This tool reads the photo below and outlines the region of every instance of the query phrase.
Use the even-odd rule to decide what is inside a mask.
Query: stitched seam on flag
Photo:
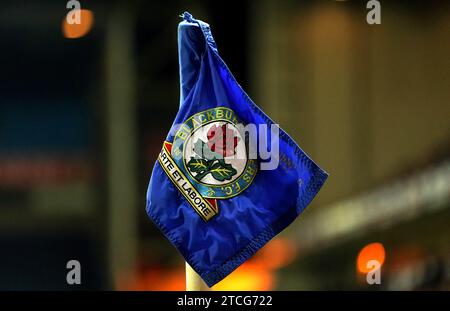
[[[268,225],[257,235],[244,247],[235,255],[230,259],[225,262],[216,269],[214,271],[203,274],[202,273],[202,277],[205,281],[210,287],[217,283],[227,276],[255,253],[269,241],[278,233],[273,230],[271,225]]]
[[[263,118],[267,125],[271,126],[275,123],[256,105],[245,91],[240,85],[235,78],[227,66],[218,53],[218,52],[213,49],[213,55],[217,60],[219,64],[226,72],[231,80],[237,84],[243,96],[244,100],[248,103],[251,109],[256,113]],[[307,155],[289,135],[280,127],[280,137],[290,146],[294,149],[294,153],[298,156],[303,164],[307,163],[309,165],[312,163],[316,167],[324,173],[322,174],[329,175],[324,171]]]
[[[167,238],[172,242],[174,246],[178,249],[181,243],[180,242],[179,238],[165,227],[158,216],[154,214],[152,210],[149,209],[148,212],[152,219],[160,229]]]
[[[167,238],[173,245],[181,254],[189,264],[197,273],[201,274],[200,271],[203,271],[199,267],[198,262],[193,259],[190,254],[184,252],[181,247],[182,243],[181,242],[181,238],[174,232],[168,229],[161,221],[159,215],[155,214],[153,210],[149,208],[149,205],[147,201],[147,212],[150,217],[154,222],[159,229]],[[162,166],[158,161],[158,163],[162,170]],[[175,190],[179,193],[176,187]]]
[[[223,60],[218,53],[217,46],[214,40],[209,26],[205,26],[206,23],[195,19],[193,19],[199,26],[205,38],[207,48],[209,48],[213,51],[213,55],[217,60],[220,66],[225,70],[228,75],[230,79],[238,85],[239,89],[244,96],[245,101],[249,104],[253,111],[263,118],[267,125],[273,125],[274,123],[252,100],[235,78],[226,64]],[[294,153],[301,158],[300,159],[303,164],[311,162],[320,169],[323,173],[327,175],[328,174],[324,171],[307,155],[304,152],[292,138],[280,127],[280,135],[283,140],[290,146],[294,149]],[[201,55],[203,59],[206,51]],[[203,66],[204,62],[202,58],[201,66]]]
[[[203,270],[199,268],[198,262],[192,258],[192,256],[182,250],[181,245],[181,241],[180,237],[165,227],[158,216],[154,214],[152,210],[148,210],[148,214],[149,214],[151,218],[160,230],[173,245],[180,253],[185,259],[192,268],[200,275],[201,275]]]
[[[208,286],[212,286],[224,278],[238,267],[255,253],[263,246],[286,227],[286,225],[282,225],[277,229],[273,229],[273,224],[282,220],[286,215],[284,214],[271,224],[264,229],[234,256],[221,265],[220,267],[211,272],[202,273],[202,271],[195,260],[189,254],[185,254],[181,249],[180,245],[181,245],[179,237],[174,234],[165,227],[160,221],[158,216],[154,214],[152,210],[148,210],[149,214],[160,229],[184,257],[193,269],[203,277]],[[301,196],[303,199],[296,206],[300,208],[296,215],[300,214],[314,197],[324,183],[326,176],[320,169],[314,169],[314,173],[308,184],[304,189]],[[293,218],[292,221],[296,219],[297,218]]]
[[[265,121],[267,125],[271,125],[275,123],[256,105],[245,91],[238,82],[226,64],[220,56],[218,52],[217,46],[213,38],[212,33],[208,24],[202,21],[192,18],[192,20],[198,24],[202,32],[206,42],[207,48],[211,49],[213,55],[216,59],[221,67],[226,71],[230,79],[235,82],[241,92],[244,96],[244,98],[254,112],[261,116]],[[304,152],[292,138],[280,127],[280,134],[281,138],[293,148],[296,155],[299,156],[302,163],[307,162],[308,165],[312,163],[320,170],[326,175],[329,175],[323,170],[306,154]],[[204,62],[202,59],[201,66],[202,66]]]
[[[292,222],[297,218],[295,217],[288,217],[290,216],[289,212],[286,212],[268,225],[245,246],[230,259],[225,262],[212,272],[201,274],[206,283],[211,287],[212,286],[227,276],[255,253],[275,236],[287,227]],[[302,198],[296,205],[297,209],[294,216],[300,215],[306,207],[312,200],[320,189],[325,181],[327,176],[319,167],[316,166],[312,168],[313,174],[306,187],[302,187],[302,191],[299,197]]]

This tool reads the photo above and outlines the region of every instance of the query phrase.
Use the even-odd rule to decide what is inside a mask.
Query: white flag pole
[[[186,262],[185,264],[186,270],[186,291],[210,291],[210,289],[204,282],[198,274],[194,271],[190,265]]]
[[[187,262],[185,262],[186,280],[186,291],[209,291],[210,289],[204,282],[201,278],[192,268]],[[180,108],[184,100],[182,93],[180,89]],[[190,26],[193,27],[198,27],[198,25],[191,22]],[[184,17],[183,13],[180,17]],[[180,79],[180,84],[181,86],[182,82]],[[181,71],[180,74],[181,76]]]

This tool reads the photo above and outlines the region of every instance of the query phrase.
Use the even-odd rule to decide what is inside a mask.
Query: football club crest
[[[159,157],[159,161],[164,170],[171,180],[201,217],[206,221],[218,214],[218,200],[226,199],[236,196],[249,187],[257,172],[257,163],[255,159],[248,159],[248,144],[247,137],[238,129],[239,119],[232,109],[224,107],[216,107],[196,114],[187,119],[176,133],[173,143],[165,142]]]

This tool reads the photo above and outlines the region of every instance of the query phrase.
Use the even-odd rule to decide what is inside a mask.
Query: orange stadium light
[[[92,28],[94,21],[94,15],[92,11],[84,9],[80,9],[80,18],[79,23],[69,23],[67,20],[67,15],[64,17],[62,25],[62,31],[65,38],[74,39],[82,37],[88,34]]]
[[[378,242],[368,244],[361,249],[358,255],[357,260],[357,268],[358,272],[365,274],[371,271],[370,267],[367,267],[367,263],[371,260],[377,260],[380,264],[381,267],[385,260],[385,250],[383,244]]]

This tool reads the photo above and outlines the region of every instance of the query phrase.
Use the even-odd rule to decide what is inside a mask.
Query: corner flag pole
[[[210,289],[204,282],[198,274],[192,269],[190,265],[186,262],[185,264],[186,268],[186,291],[209,291]]]
[[[186,280],[186,291],[209,291],[210,289],[204,282],[201,278],[192,268],[187,262],[185,262]],[[180,89],[180,108],[184,102],[184,98],[183,93]],[[183,74],[180,68],[180,85],[183,85]],[[191,22],[190,26],[193,27],[199,27],[199,26]],[[184,18],[185,14],[181,14],[180,17]]]

